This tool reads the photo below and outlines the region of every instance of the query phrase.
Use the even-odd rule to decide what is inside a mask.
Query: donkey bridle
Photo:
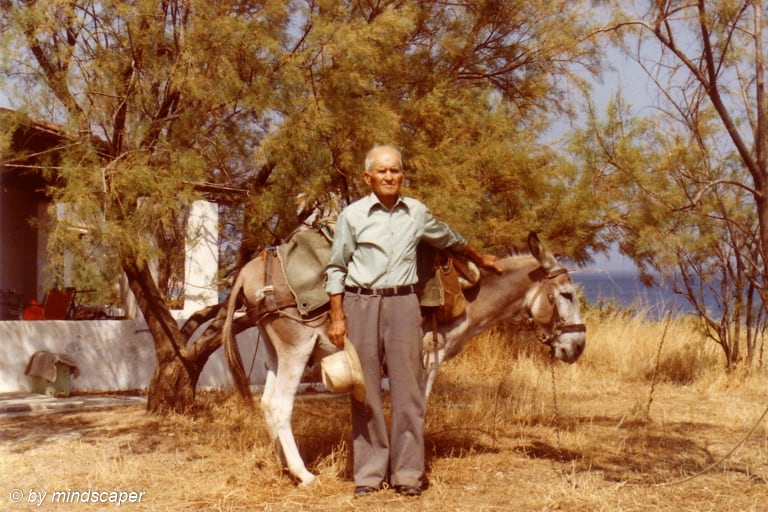
[[[553,326],[548,336],[546,335],[541,336],[542,343],[551,347],[553,343],[561,334],[572,333],[586,332],[586,326],[582,323],[564,323],[558,309],[557,303],[555,299],[551,280],[561,275],[568,274],[568,270],[562,267],[552,272],[547,272],[544,276],[544,280],[538,288],[530,303],[532,305],[536,302],[543,288],[546,288],[546,295],[549,302],[553,307],[553,318],[552,322]],[[533,316],[529,306],[529,315]]]

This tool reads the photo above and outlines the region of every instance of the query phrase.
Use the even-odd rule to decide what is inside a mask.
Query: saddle
[[[309,318],[321,312],[330,302],[325,287],[325,269],[330,258],[330,251],[333,235],[334,222],[320,221],[311,227],[295,231],[284,244],[264,250],[265,266],[266,300],[261,302],[255,313],[259,315],[287,307],[296,306],[302,318]],[[449,251],[435,249],[423,243],[417,248],[417,266],[418,282],[416,288],[423,316],[432,318],[433,322],[447,323],[464,313],[468,303],[463,290],[473,287],[479,280],[481,274],[474,264]]]
[[[479,282],[480,272],[475,264],[463,257],[448,250],[438,250],[422,242],[417,249],[417,270],[419,278],[417,289],[423,316],[430,317],[439,324],[447,323],[462,315],[466,309],[468,302],[463,291],[475,286]]]

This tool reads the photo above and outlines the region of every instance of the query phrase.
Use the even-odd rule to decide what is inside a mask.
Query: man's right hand
[[[348,333],[346,318],[343,309],[343,294],[338,294],[334,295],[330,295],[330,325],[328,331],[328,337],[333,344],[339,348],[343,348],[344,344],[344,338]]]

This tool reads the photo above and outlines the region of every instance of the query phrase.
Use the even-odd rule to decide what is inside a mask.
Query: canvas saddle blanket
[[[302,230],[294,233],[287,242],[278,246],[277,251],[281,266],[286,278],[286,282],[295,300],[296,307],[302,317],[310,316],[329,302],[328,296],[325,290],[325,269],[329,261],[332,237],[322,227]]]

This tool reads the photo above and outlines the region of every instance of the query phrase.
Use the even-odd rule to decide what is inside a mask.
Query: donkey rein
[[[768,405],[755,423],[736,445],[735,445],[724,455],[698,472],[694,474],[679,480],[650,484],[651,487],[675,486],[683,484],[701,476],[728,459],[739,449],[754,432],[766,416],[768,416]],[[554,419],[556,438],[556,451],[558,460],[562,461],[562,453],[558,407],[557,402],[557,392],[554,367],[551,370],[553,398]],[[638,484],[643,486],[648,484]]]
[[[713,468],[721,464],[731,457],[746,441],[755,431],[766,416],[768,416],[768,405],[755,423],[736,445],[733,446],[726,454],[722,456],[716,461],[694,474],[679,480],[657,483],[650,485],[653,487],[676,486],[690,481],[708,472]],[[554,421],[556,437],[556,458],[562,462],[562,456],[561,435],[560,431],[559,412],[557,398],[556,376],[554,366],[551,366],[551,375]],[[653,388],[652,386],[648,407],[649,410],[653,397]],[[661,352],[661,345],[658,351]],[[669,323],[669,317],[666,322]],[[658,368],[658,359],[657,361],[657,370]]]

